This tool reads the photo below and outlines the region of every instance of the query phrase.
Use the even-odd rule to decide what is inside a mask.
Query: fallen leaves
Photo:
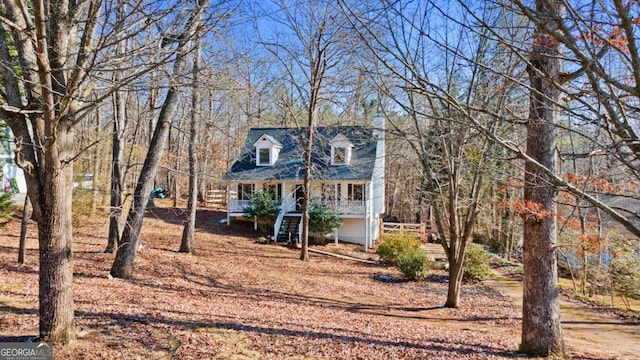
[[[275,245],[256,245],[251,224],[219,225],[216,221],[224,217],[223,213],[204,210],[199,212],[196,239],[196,256],[172,252],[179,243],[182,229],[175,217],[178,212],[154,208],[154,216],[146,219],[143,229],[145,249],[136,257],[134,281],[126,281],[107,278],[114,255],[98,253],[106,246],[106,227],[94,221],[75,229],[74,293],[77,325],[82,335],[76,343],[56,349],[56,358],[110,359],[114,358],[241,359],[386,359],[513,358],[519,342],[520,310],[507,298],[481,284],[463,284],[461,309],[446,309],[441,307],[446,298],[447,283],[439,280],[446,272],[434,271],[429,280],[421,282],[382,282],[376,279],[382,275],[402,277],[395,269],[321,255],[312,254],[309,263],[298,260],[298,251]],[[18,224],[13,223],[0,239],[0,338],[37,334],[37,242],[32,232],[28,239],[27,265],[16,266]]]

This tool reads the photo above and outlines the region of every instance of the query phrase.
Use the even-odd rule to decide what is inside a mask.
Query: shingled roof
[[[307,128],[251,128],[247,136],[240,159],[236,161],[222,179],[228,181],[287,180],[304,180],[304,143],[306,139]],[[315,129],[312,156],[313,169],[312,170],[312,180],[331,180],[371,181],[375,162],[377,141],[373,136],[372,129],[365,128],[360,126],[341,126],[339,127],[319,127]],[[271,166],[257,166],[254,143],[263,135],[271,136],[283,145],[276,162]],[[353,144],[350,165],[331,165],[331,141],[340,133]]]

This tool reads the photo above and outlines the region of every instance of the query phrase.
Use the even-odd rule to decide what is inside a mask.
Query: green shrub
[[[314,235],[314,243],[320,245],[324,244],[326,234],[341,226],[342,222],[337,211],[333,208],[322,203],[313,201],[309,210],[309,229]]]
[[[465,250],[464,267],[464,271],[463,278],[472,281],[480,281],[484,280],[490,276],[492,272],[490,265],[489,267],[488,257],[482,249],[470,243]]]
[[[401,252],[415,250],[419,249],[421,243],[415,237],[404,233],[398,233],[383,237],[381,244],[377,246],[376,252],[380,257],[381,260],[387,262],[392,265],[396,265],[398,261],[398,257]]]
[[[281,200],[275,200],[276,196],[272,191],[264,190],[256,190],[251,197],[251,204],[247,207],[243,208],[243,212],[250,217],[256,217],[258,226],[263,233],[270,234],[273,232],[273,227],[280,211]]]
[[[11,193],[5,192],[0,191],[0,227],[7,224],[13,215],[12,208],[14,207]]]
[[[10,181],[11,192],[14,193],[18,193],[19,189],[18,187],[17,180],[15,178],[11,178]]]
[[[426,254],[420,249],[409,248],[411,249],[406,249],[400,252],[397,257],[397,265],[399,269],[407,279],[412,280],[423,279],[427,272],[429,262]]]
[[[628,309],[630,309],[629,299],[633,298],[637,299],[640,298],[640,259],[637,255],[628,253],[614,258],[611,262],[611,272],[614,288],[618,293]]]

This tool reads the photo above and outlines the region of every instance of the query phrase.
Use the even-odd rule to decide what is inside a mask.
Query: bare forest
[[[522,356],[597,358],[631,358],[635,349],[623,341],[593,349],[565,323],[561,301],[589,304],[624,324],[638,325],[640,293],[640,47],[640,5],[635,1],[411,1],[337,1],[93,0],[81,1],[4,0],[0,18],[0,160],[23,170],[26,190],[17,198],[18,187],[7,177],[0,192],[0,342],[43,341],[56,345],[56,358],[390,358],[515,358]],[[429,262],[411,278],[381,251],[347,244],[312,245],[309,228],[314,225],[310,181],[318,126],[372,126],[376,117],[384,119],[384,221],[427,225],[428,233],[418,247]],[[225,206],[206,202],[209,192],[230,190],[222,177],[243,152],[250,128],[306,128],[300,160],[304,165],[300,249],[267,244],[251,220],[226,223]],[[521,284],[519,303],[484,282],[506,277]],[[490,272],[471,281],[472,255],[478,248]]]

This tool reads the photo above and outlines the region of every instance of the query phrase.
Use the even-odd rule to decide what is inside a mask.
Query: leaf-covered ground
[[[182,228],[180,210],[157,208],[146,218],[141,239],[144,244],[135,260],[135,281],[123,281],[107,277],[114,255],[99,253],[106,245],[107,223],[103,220],[84,220],[74,229],[74,293],[79,339],[70,345],[55,348],[55,358],[102,359],[392,359],[472,359],[517,358],[521,321],[520,310],[511,299],[482,284],[464,284],[462,308],[446,309],[441,307],[447,296],[446,272],[434,271],[426,282],[382,282],[379,275],[400,276],[396,269],[312,253],[309,263],[298,260],[299,252],[281,246],[256,244],[257,235],[250,224],[235,223],[230,226],[218,224],[224,213],[210,210],[199,211],[195,255],[177,254]],[[26,265],[17,265],[19,222],[15,221],[0,231],[0,341],[9,341],[37,335],[37,243],[34,223],[30,224]],[[625,358],[613,349],[588,347],[579,341],[566,341],[572,357],[584,359]]]

